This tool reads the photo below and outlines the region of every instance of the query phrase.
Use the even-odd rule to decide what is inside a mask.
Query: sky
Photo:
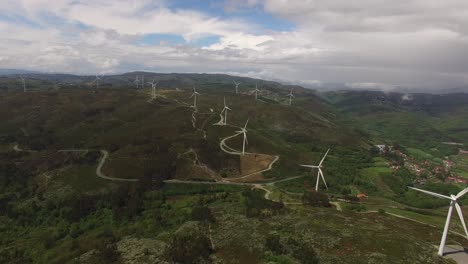
[[[322,89],[339,88],[394,90],[403,89],[442,91],[458,88],[468,89],[468,1],[460,0],[239,0],[0,0],[0,68],[83,74],[111,74],[131,71],[221,73],[274,80]]]

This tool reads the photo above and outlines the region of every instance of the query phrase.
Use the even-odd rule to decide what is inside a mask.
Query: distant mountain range
[[[263,85],[269,86],[273,84],[275,86],[298,87],[310,89],[322,92],[337,91],[373,91],[386,92],[409,93],[443,94],[462,93],[468,93],[468,86],[450,87],[401,87],[390,90],[383,91],[377,88],[354,88],[345,83],[323,83],[315,85],[277,79],[268,81],[260,79],[222,74],[200,73],[159,73],[140,71],[118,73],[105,75],[102,84],[106,83],[115,87],[123,85],[131,85],[137,75],[144,75],[148,82],[154,78],[166,80],[171,80],[171,84],[176,85],[191,85],[205,82],[209,80],[222,83],[231,82],[235,80],[247,83],[258,83],[259,87]],[[43,72],[17,69],[0,69],[0,76],[7,77],[11,75],[25,75],[28,77],[44,81],[60,82],[70,84],[77,84],[85,82],[89,82],[94,79],[94,75],[87,75],[64,73],[47,73]]]
[[[42,72],[34,71],[25,70],[13,69],[1,69],[0,67],[0,76],[10,75],[25,74],[38,74]]]

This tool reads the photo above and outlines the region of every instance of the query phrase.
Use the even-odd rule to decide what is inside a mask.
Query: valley
[[[428,105],[428,94],[424,103],[401,101],[396,94],[361,92],[330,92],[325,94],[295,86],[291,107],[284,96],[291,90],[276,83],[265,83],[257,101],[250,92],[255,88],[256,80],[244,78],[236,95],[231,76],[224,76],[213,84],[211,75],[183,75],[185,85],[162,78],[154,100],[148,88],[114,87],[129,75],[103,79],[99,89],[88,87],[51,89],[39,86],[26,93],[10,90],[0,92],[1,213],[0,262],[37,263],[102,263],[106,261],[128,263],[184,263],[195,258],[216,263],[359,263],[367,262],[398,263],[450,263],[449,259],[437,257],[436,251],[445,221],[448,203],[444,200],[427,197],[406,187],[415,186],[446,194],[455,194],[466,187],[468,155],[458,151],[461,145],[446,142],[467,143],[468,138],[454,122],[467,115],[464,102],[451,104],[447,97],[441,106]],[[461,223],[453,220],[448,238],[448,245],[468,246]],[[322,163],[328,190],[321,180],[316,191],[317,169],[300,168],[299,164],[318,164],[329,147],[330,153]],[[191,84],[197,84],[198,95],[194,105]],[[230,107],[225,124],[222,110],[226,103]],[[248,139],[243,153],[243,127]]]

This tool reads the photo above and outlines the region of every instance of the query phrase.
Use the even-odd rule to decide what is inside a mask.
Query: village
[[[414,173],[417,177],[414,182],[415,184],[424,185],[429,180],[435,178],[445,182],[461,184],[468,184],[468,178],[459,175],[452,170],[458,165],[446,155],[442,161],[442,163],[432,160],[427,159],[419,160],[404,153],[402,151],[399,146],[382,144],[374,146],[379,150],[380,154],[388,159],[387,166],[395,172],[401,168],[402,166]],[[468,151],[459,148],[459,154],[468,154]]]

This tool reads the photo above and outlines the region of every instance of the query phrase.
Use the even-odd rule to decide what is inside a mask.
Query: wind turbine
[[[227,113],[228,111],[232,111],[233,110],[229,108],[226,104],[226,101],[224,96],[224,107],[222,111],[221,110],[221,115],[224,111],[224,124],[222,125],[227,125]]]
[[[152,82],[148,82],[150,85],[151,83],[152,89],[152,98],[153,100],[156,99],[157,95],[156,97],[156,87],[159,82],[158,80],[155,84],[155,82],[154,78]]]
[[[21,82],[22,80],[23,88],[23,92],[26,92],[26,88],[25,79],[23,76],[20,76]]]
[[[326,188],[328,189],[328,187],[324,178],[323,172],[321,168],[322,168],[322,164],[324,161],[327,155],[330,150],[329,148],[327,151],[320,162],[319,165],[316,166],[312,165],[301,165],[299,166],[310,168],[317,168],[318,170],[316,185],[316,186],[315,190],[318,191],[319,180],[321,176]]]
[[[445,245],[449,227],[452,214],[454,206],[456,209],[462,224],[465,232],[468,238],[468,233],[467,228],[465,223],[460,205],[459,205],[457,200],[467,193],[468,192],[468,188],[466,188],[460,192],[456,195],[453,195],[447,196],[424,190],[412,187],[408,187],[411,189],[425,193],[439,198],[443,198],[448,199],[450,200],[450,204],[444,229],[439,248],[438,253],[439,256],[443,256]]]
[[[247,130],[246,128],[249,121],[249,119],[247,119],[247,120],[244,127],[240,129],[242,130],[238,131],[235,132],[239,133],[236,135],[243,134],[243,142],[242,155],[246,154],[245,153],[245,149],[246,143],[248,146],[247,134],[246,136]]]
[[[201,95],[196,91],[195,86],[193,86],[193,92],[190,98],[194,97],[194,102],[193,107],[196,108],[197,108],[197,95]]]
[[[98,90],[99,88],[99,82],[101,79],[96,73],[96,78],[94,79],[92,83],[96,83],[97,87]]]
[[[234,81],[235,87],[235,93],[238,94],[238,88],[241,83],[242,82],[238,82]]]
[[[292,88],[290,92],[287,96],[288,98],[289,96],[289,106],[291,106],[292,100],[293,97],[294,99],[293,90]]]
[[[136,84],[136,88],[138,89],[139,88],[139,84],[140,80],[139,81],[139,76],[136,76],[134,83]]]
[[[257,102],[258,96],[258,92],[260,92],[260,89],[259,91],[258,87],[256,82],[256,86],[254,91],[252,92],[255,92],[255,99]]]

